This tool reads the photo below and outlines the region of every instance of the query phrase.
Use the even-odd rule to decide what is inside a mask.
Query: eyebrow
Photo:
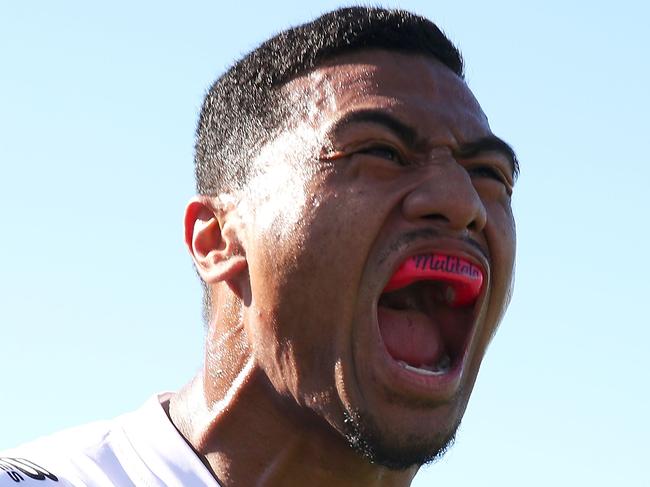
[[[348,113],[336,122],[333,129],[335,133],[344,129],[349,125],[364,123],[371,123],[385,126],[397,135],[408,145],[414,147],[424,147],[428,145],[426,141],[419,136],[416,129],[386,112],[373,109],[364,109]]]
[[[396,134],[408,145],[415,148],[423,148],[429,145],[425,139],[419,135],[417,130],[387,112],[373,109],[365,109],[348,113],[336,122],[332,130],[335,134],[349,125],[360,123],[371,123],[384,126]],[[472,158],[484,152],[498,152],[507,158],[511,166],[513,176],[515,180],[519,174],[519,163],[515,152],[509,144],[497,136],[490,134],[474,141],[465,142],[453,149],[453,157]]]
[[[501,154],[507,158],[511,166],[513,176],[516,180],[520,172],[518,159],[515,152],[510,145],[500,138],[492,134],[474,141],[463,143],[453,150],[453,156],[463,158],[472,158],[484,152],[496,152]]]

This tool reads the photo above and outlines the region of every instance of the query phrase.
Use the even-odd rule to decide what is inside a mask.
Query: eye
[[[496,181],[507,185],[507,182],[501,171],[491,166],[485,165],[481,165],[479,166],[469,167],[467,170],[469,174],[472,178],[486,178],[496,180]]]
[[[357,153],[360,154],[368,155],[392,161],[402,165],[404,164],[404,160],[402,156],[398,150],[393,147],[388,145],[379,144],[358,150]]]
[[[512,196],[513,188],[511,181],[504,174],[501,170],[491,165],[477,165],[466,168],[470,177],[475,181],[475,185],[479,181],[484,181],[487,186],[485,187],[500,188],[509,196]],[[497,182],[497,186],[493,184]]]

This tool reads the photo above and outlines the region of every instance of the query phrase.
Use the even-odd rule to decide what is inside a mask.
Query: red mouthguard
[[[449,300],[449,305],[455,307],[467,305],[476,300],[481,290],[483,279],[483,273],[480,267],[460,257],[442,254],[433,253],[412,256],[399,267],[386,286],[383,292],[390,292],[407,286],[416,281],[425,280],[438,280],[447,283],[453,292]]]

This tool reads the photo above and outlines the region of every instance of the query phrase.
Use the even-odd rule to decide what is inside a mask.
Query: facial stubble
[[[412,467],[432,463],[440,459],[451,447],[455,440],[456,431],[460,425],[459,419],[449,431],[436,433],[430,436],[418,435],[400,435],[399,439],[391,438],[389,434],[382,431],[382,429],[373,418],[355,411],[351,412],[345,411],[344,428],[344,433],[350,447],[371,463],[381,465],[393,470],[404,470]]]

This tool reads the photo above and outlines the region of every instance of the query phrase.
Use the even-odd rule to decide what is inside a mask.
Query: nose
[[[411,190],[402,202],[402,211],[405,218],[411,221],[431,220],[436,221],[445,226],[450,230],[481,232],[485,227],[487,220],[486,208],[476,190],[467,171],[455,161],[450,162],[426,168],[426,175],[417,186]]]

